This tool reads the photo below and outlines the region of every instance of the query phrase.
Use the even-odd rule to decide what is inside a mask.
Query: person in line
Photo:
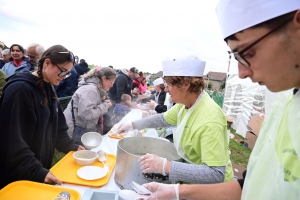
[[[20,180],[27,180],[44,183],[53,183],[62,184],[62,182],[49,171],[52,165],[52,161],[55,149],[68,154],[69,151],[84,150],[84,147],[77,145],[70,138],[67,133],[67,126],[65,118],[59,104],[52,85],[57,85],[60,81],[68,76],[73,65],[73,54],[63,46],[59,45],[55,45],[46,50],[39,61],[38,66],[38,70],[31,73],[29,71],[16,74],[10,77],[3,90],[3,93],[0,99],[0,161],[0,189],[12,182]]]
[[[147,90],[147,86],[145,77],[141,76],[139,76],[139,77],[133,80],[132,85],[132,90],[137,87],[138,89],[139,87],[140,94],[144,94]]]
[[[71,76],[67,79],[62,80],[59,84],[59,85],[55,87],[55,89],[56,93],[59,98],[63,97],[72,96],[75,92],[78,87],[78,82],[79,76],[74,66],[71,71]]]
[[[10,50],[8,49],[4,49],[3,51],[2,49],[3,62],[4,60],[5,64],[11,61],[11,57]],[[2,69],[4,65],[0,68],[1,69]]]
[[[131,96],[127,95],[128,94],[123,94],[121,98],[121,102],[116,104],[114,108],[112,119],[112,124],[116,124],[120,122],[123,117],[131,110]]]
[[[239,78],[249,78],[253,81],[265,86],[276,95],[272,102],[266,106],[266,112],[265,121],[250,157],[247,169],[244,173],[244,179],[219,184],[205,185],[169,185],[154,183],[143,185],[155,193],[148,198],[150,200],[175,199],[214,200],[262,199],[266,200],[299,199],[300,195],[300,140],[299,136],[300,130],[299,118],[300,110],[300,63],[300,0],[267,0],[263,1],[253,0],[250,5],[248,0],[221,0],[216,8],[224,39],[238,62]]]
[[[0,69],[3,69],[1,68],[5,65],[5,61],[3,60],[2,49],[1,47],[0,50]]]
[[[86,59],[80,59],[79,64],[75,64],[74,67],[75,68],[77,73],[79,77],[88,72],[90,69],[89,70],[88,65],[85,60]]]
[[[27,56],[28,56],[28,60],[34,69],[38,68],[37,67],[38,62],[41,57],[41,56],[45,50],[43,46],[39,44],[35,43],[30,43],[32,44],[29,44],[26,50]]]
[[[129,69],[131,70],[123,69],[119,72],[114,84],[112,88],[109,89],[108,96],[112,104],[107,113],[104,117],[104,133],[105,133],[109,132],[113,125],[112,122],[111,118],[113,114],[113,110],[115,106],[116,103],[120,103],[121,101],[121,96],[124,94],[130,95],[131,97],[132,82],[135,78],[139,76],[139,72],[137,68],[133,67]]]
[[[222,110],[209,96],[204,89],[205,84],[203,77],[204,68],[206,63],[195,57],[188,57],[183,59],[164,61],[162,65],[165,84],[165,90],[170,94],[172,101],[177,104],[165,113],[155,115],[130,123],[120,124],[118,130],[119,132],[137,129],[164,127],[177,126],[173,131],[174,145],[178,154],[184,159],[184,163],[173,161],[168,161],[164,158],[151,154],[144,155],[140,159],[140,166],[144,173],[160,173],[164,175],[169,174],[169,181],[180,181],[192,183],[217,183],[233,180],[233,171],[229,155],[227,133],[227,124],[226,119]]]
[[[138,96],[140,92],[139,91],[138,87],[135,87],[132,91],[132,102],[135,102],[135,104],[138,100]]]
[[[81,76],[81,79],[79,83],[79,87],[73,95],[67,107],[64,112],[69,129],[68,128],[68,133],[71,138],[73,138],[76,143],[81,144],[81,136],[85,133],[91,131],[98,132],[103,135],[103,115],[107,112],[109,108],[113,104],[108,100],[103,100],[103,96],[106,95],[105,92],[100,91],[108,91],[112,86],[116,78],[116,74],[114,70],[108,67],[96,67],[85,74]]]
[[[0,69],[0,98],[2,95],[2,91],[6,83],[6,77],[7,79],[5,72],[4,74],[3,70]]]
[[[11,58],[12,56],[12,61],[9,62],[4,65],[2,69],[5,73],[7,77],[10,77],[11,75],[25,71],[33,71],[34,69],[34,68],[30,63],[25,56],[25,51],[23,47],[21,45],[17,44],[13,44],[10,48]]]

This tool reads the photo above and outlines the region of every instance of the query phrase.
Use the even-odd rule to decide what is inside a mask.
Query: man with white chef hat
[[[224,39],[238,63],[239,75],[240,79],[249,77],[252,81],[266,86],[271,91],[276,93],[276,97],[272,103],[266,107],[266,117],[255,146],[250,157],[245,180],[241,180],[218,184],[204,185],[181,185],[177,188],[173,185],[167,185],[155,183],[145,184],[146,187],[155,193],[148,199],[222,199],[238,199],[255,200],[260,199],[267,200],[299,199],[300,195],[300,99],[300,58],[300,0],[220,0],[216,10]]]

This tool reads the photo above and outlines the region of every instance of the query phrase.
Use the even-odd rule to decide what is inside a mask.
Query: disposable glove
[[[150,115],[154,115],[158,113],[154,110],[149,110]]]
[[[153,154],[147,154],[145,155],[140,157],[139,160],[140,164],[140,168],[141,168],[143,173],[159,173],[165,175],[165,167],[167,163],[167,159],[165,158],[160,157]]]
[[[165,184],[154,182],[150,182],[152,183],[143,184],[144,187],[153,192],[153,193],[149,198],[148,196],[147,200],[179,200],[179,188],[178,190],[179,184]]]
[[[151,100],[151,101],[147,103],[149,109],[151,110],[155,110],[155,108],[157,105],[157,103],[155,101]]]
[[[127,123],[119,124],[117,131],[117,133],[120,133],[129,131],[133,131],[132,122]]]

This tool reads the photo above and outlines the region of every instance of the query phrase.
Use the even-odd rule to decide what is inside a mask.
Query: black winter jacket
[[[76,70],[78,74],[78,76],[80,76],[84,74],[90,70],[88,67],[88,64],[86,62],[82,62],[84,63],[81,63],[74,65],[74,67]]]
[[[119,73],[114,83],[113,87],[111,87],[108,94],[111,100],[115,101],[116,103],[120,103],[121,101],[121,97],[123,94],[127,94],[131,96],[131,90],[132,82],[131,78],[124,74],[125,73],[120,72]]]
[[[162,89],[160,93],[157,92],[151,95],[151,99],[154,100],[156,99],[154,98],[158,95],[159,95],[157,104],[163,106],[165,101],[166,96],[166,92],[163,90]]]
[[[10,183],[19,180],[29,180],[37,182],[43,182],[51,167],[55,148],[59,151],[66,153],[72,150],[77,150],[78,146],[70,138],[67,133],[68,129],[64,115],[57,100],[55,100],[52,85],[45,82],[45,89],[48,101],[48,105],[42,107],[41,102],[44,97],[37,85],[37,77],[28,72],[24,72],[18,74],[12,75],[5,86],[0,101],[0,189]]]

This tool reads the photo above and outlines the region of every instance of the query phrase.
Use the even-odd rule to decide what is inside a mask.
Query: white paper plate
[[[84,166],[77,171],[77,175],[81,178],[85,180],[94,180],[99,179],[104,177],[108,172],[106,169],[100,167],[94,166]]]

